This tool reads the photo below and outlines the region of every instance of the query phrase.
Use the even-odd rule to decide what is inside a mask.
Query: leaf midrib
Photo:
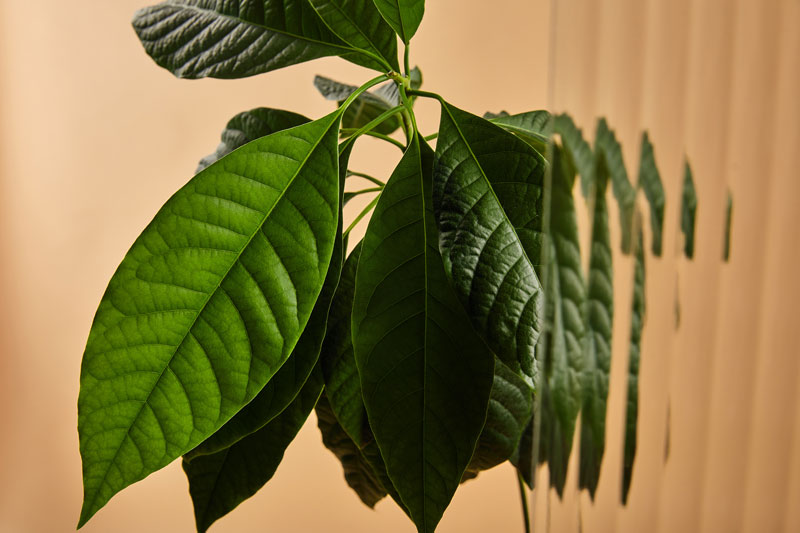
[[[115,464],[123,444],[127,438],[130,438],[130,431],[139,419],[144,408],[149,402],[150,398],[172,362],[179,349],[184,343],[213,296],[220,288],[222,284],[238,261],[241,256],[261,229],[274,210],[276,205],[283,199],[286,193],[291,187],[300,172],[305,166],[312,153],[314,153],[329,130],[332,124],[329,124],[322,135],[318,138],[299,165],[296,171],[247,241],[237,253],[235,258],[212,291],[211,290],[202,305],[180,341],[175,347],[172,354],[148,393],[147,397],[144,401],[128,427],[124,436],[120,440],[113,457],[106,468],[102,479],[95,490],[91,502],[91,508],[94,508],[101,486],[107,482],[107,477],[112,465]],[[339,117],[339,112],[333,115],[334,120]],[[82,523],[86,523],[87,518]],[[289,131],[293,128],[283,131]]]
[[[333,6],[342,16],[348,20],[351,24],[365,40],[376,54],[383,59],[385,59],[381,51],[373,40],[366,34],[362,31],[361,26],[352,19],[339,5],[334,2],[330,2],[329,5]],[[331,28],[327,24],[324,19],[322,19],[326,26],[330,28],[333,33],[337,33]],[[348,43],[345,39],[337,35],[343,42]]]

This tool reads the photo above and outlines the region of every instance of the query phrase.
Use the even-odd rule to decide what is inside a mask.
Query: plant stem
[[[380,194],[378,194],[351,223],[345,231],[344,230],[343,237],[348,236],[350,232],[375,206],[380,198]]]
[[[409,66],[410,64],[409,59],[409,55],[410,45],[406,43],[404,53],[404,67],[405,71],[403,75],[408,76],[410,75],[410,70]]]
[[[531,528],[529,512],[528,500],[525,488],[525,484],[524,480],[519,472],[516,472],[517,481],[520,493],[520,497],[522,508],[524,525],[525,533],[531,533]]]
[[[439,94],[431,92],[413,89],[409,89],[407,93],[410,95],[419,96],[438,100],[444,104],[444,100]]]
[[[406,147],[403,143],[387,135],[383,134],[373,131],[362,132],[366,135],[381,139],[397,146],[400,150],[405,151]],[[355,134],[358,130],[354,128],[344,128],[339,131],[344,135],[350,135]]]
[[[369,175],[364,173],[347,170],[347,176],[355,176],[363,178],[368,180],[382,187],[386,184],[380,180]]]
[[[344,149],[358,137],[363,134],[371,130],[384,121],[394,115],[404,110],[404,106],[400,105],[386,111],[365,125],[360,128],[352,135],[339,145],[339,153],[342,153]]]
[[[424,140],[429,141],[438,138],[438,132],[437,132],[424,137]]]

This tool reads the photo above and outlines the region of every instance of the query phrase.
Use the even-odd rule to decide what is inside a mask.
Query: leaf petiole
[[[350,224],[343,234],[343,238],[348,236],[350,232],[375,206],[380,198],[381,194],[375,195],[375,197]]]
[[[366,135],[381,139],[394,145],[398,147],[401,151],[405,151],[406,147],[402,142],[395,139],[387,135],[383,134],[373,131],[362,132]],[[339,132],[343,135],[349,136],[355,134],[358,130],[354,128],[342,128]]]
[[[359,172],[348,170],[347,172],[347,176],[353,176],[360,177],[372,182],[381,187],[385,186],[384,182],[367,174]]]
[[[376,127],[384,121],[398,113],[402,112],[405,108],[401,105],[400,105],[386,111],[368,123],[357,130],[343,142],[339,146],[339,153],[341,154],[355,139]],[[348,105],[346,101],[344,105]]]

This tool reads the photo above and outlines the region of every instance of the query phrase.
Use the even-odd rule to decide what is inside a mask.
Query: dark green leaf
[[[525,142],[488,121],[443,103],[434,171],[433,200],[440,237],[440,247],[448,277],[477,330],[501,360],[532,383],[534,368],[534,355],[542,315],[543,293],[535,268],[539,266],[542,244],[543,188],[546,160]]]
[[[373,92],[365,92],[359,95],[344,112],[342,119],[342,128],[355,129],[364,126],[377,117],[399,104],[399,96],[396,85],[393,81],[381,86]],[[338,105],[342,104],[346,98],[355,91],[358,87],[343,84],[321,76],[316,76],[314,82],[315,86],[326,99],[336,101]],[[389,135],[398,129],[402,124],[399,116],[395,115],[384,121],[374,129],[375,132]]]
[[[309,122],[307,117],[288,111],[261,107],[239,113],[230,120],[221,135],[221,141],[215,152],[205,157],[200,161],[196,172],[199,172],[229,153],[247,143],[264,136]]]
[[[387,493],[380,480],[362,454],[359,448],[353,441],[342,427],[334,414],[325,394],[323,394],[316,406],[316,411],[318,422],[324,445],[337,456],[342,465],[346,482],[353,489],[364,504],[373,508]]]
[[[550,454],[548,458],[551,474],[551,482],[561,495],[565,483],[567,467],[573,439],[576,419],[582,404],[581,380],[584,370],[584,335],[583,312],[585,301],[585,286],[583,277],[577,223],[572,191],[575,176],[564,152],[557,146],[553,144],[551,198],[549,232],[551,245],[549,255],[545,257],[547,265],[545,284],[547,291],[547,323],[551,329],[548,336],[547,357],[544,365],[548,391],[545,397],[551,402],[553,419],[548,447]],[[543,406],[543,413],[546,418],[551,411]]]
[[[582,134],[582,130],[577,127],[570,116],[566,114],[559,114],[554,119],[553,129],[561,138],[563,148],[567,154],[574,171],[581,176],[581,188],[584,197],[588,197],[594,180],[594,175],[595,157],[590,146],[584,139]]]
[[[731,236],[732,219],[733,209],[732,194],[728,189],[726,200],[726,207],[725,222],[724,235],[723,258],[725,262],[729,261],[730,256]]]
[[[320,370],[317,366],[298,395],[284,411],[261,429],[240,440],[230,447],[216,453],[183,460],[183,468],[189,481],[189,490],[193,501],[197,531],[203,533],[217,520],[230,512],[241,503],[252,496],[272,478],[282,459],[286,449],[302,427],[317,402],[323,389],[323,382]]]
[[[681,229],[684,235],[684,251],[686,258],[693,259],[694,251],[695,224],[698,201],[695,189],[691,167],[687,161],[685,161],[684,170],[684,176],[682,192],[681,215]]]
[[[395,72],[400,70],[397,58],[397,40],[393,30],[383,19],[371,0],[310,0],[311,4],[330,29],[342,40],[355,48],[369,51],[374,55],[383,59]]]
[[[343,429],[358,446],[365,444],[363,430],[366,419],[366,412],[363,404],[361,386],[354,356],[351,332],[351,319],[355,286],[355,280],[361,249],[360,242],[351,253],[344,265],[340,282],[337,288],[331,308],[329,323],[321,353],[321,363],[326,385],[326,395],[330,401],[330,405]]]
[[[383,17],[407,45],[416,32],[424,15],[424,10],[425,4],[424,0],[373,0],[378,9]]]
[[[456,489],[470,460],[485,420],[493,373],[493,359],[491,353],[472,330],[463,310],[448,285],[437,247],[438,239],[430,203],[432,150],[415,138],[386,185],[372,217],[364,239],[358,268],[353,313],[353,343],[369,422],[393,484],[409,511],[419,531],[427,533],[434,530]]]
[[[360,65],[382,71],[388,70],[380,59],[347,44],[331,32],[307,0],[273,0],[216,2],[209,0],[169,0],[140,10],[134,15],[133,26],[147,53],[161,66],[181,78],[199,78],[208,77],[225,79],[247,77],[323,57],[337,55]]]
[[[580,467],[579,486],[587,489],[593,499],[597,487],[604,453],[605,435],[605,425],[611,357],[611,347],[613,323],[613,267],[606,197],[607,176],[604,168],[598,168],[595,185],[588,286],[584,317],[586,329],[585,337],[586,355],[583,388],[584,392],[581,419]]]
[[[638,186],[642,188],[649,203],[650,209],[651,228],[653,237],[652,250],[654,255],[661,256],[662,250],[662,240],[665,206],[665,194],[659,171],[656,165],[653,146],[649,139],[647,132],[643,132],[640,165],[638,180]]]
[[[244,407],[216,432],[184,456],[190,459],[199,455],[211,454],[229,447],[239,440],[263,427],[282,412],[293,400],[300,391],[318,360],[327,325],[329,308],[340,277],[343,262],[342,223],[343,219],[340,207],[337,235],[329,269],[322,289],[306,326],[289,358],[251,402]],[[339,178],[340,188],[344,186],[347,165],[353,144],[350,144],[339,157]]]
[[[507,113],[494,115],[490,114],[489,120],[494,123],[515,134],[528,143],[542,155],[547,154],[547,146],[552,133],[553,124],[550,119],[552,117],[548,111],[540,110],[511,115]]]
[[[632,228],[636,191],[630,183],[623,159],[621,147],[613,131],[609,129],[605,119],[599,119],[598,124],[595,143],[595,152],[600,161],[606,168],[611,181],[613,193],[619,207],[622,238],[621,248],[623,252],[627,254],[631,252],[632,244]]]
[[[635,269],[629,359],[627,401],[622,488],[621,502],[626,505],[632,478],[637,442],[638,394],[638,382],[640,362],[641,337],[645,319],[646,308],[645,295],[645,265],[643,235],[640,219],[636,224],[638,229],[635,250]]]
[[[514,372],[495,358],[495,371],[486,420],[468,470],[475,473],[481,470],[487,470],[509,459],[519,443],[523,431],[531,419],[533,405],[532,388]]]
[[[509,460],[516,468],[518,472],[522,477],[528,488],[533,489],[534,485],[533,451],[534,425],[539,418],[535,414],[530,418],[522,431],[520,440],[516,448],[509,459]],[[538,463],[544,461],[540,455]],[[534,401],[534,409],[537,407]]]
[[[78,423],[84,478],[84,504],[80,521],[81,526],[118,491],[163,467],[210,436],[246,404],[250,402],[288,358],[306,324],[323,285],[335,244],[339,202],[337,132],[340,118],[338,112],[311,123],[263,137],[226,156],[195,176],[164,205],[133,245],[109,283],[94,320],[82,363]]]

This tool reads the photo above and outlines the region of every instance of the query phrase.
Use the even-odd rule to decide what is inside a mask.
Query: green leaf
[[[576,420],[582,404],[581,380],[584,370],[584,335],[583,312],[586,296],[582,268],[577,223],[572,191],[575,176],[564,152],[557,146],[553,144],[551,198],[549,232],[551,245],[549,256],[546,256],[547,322],[551,328],[547,345],[547,356],[544,366],[548,392],[547,397],[551,403],[553,419],[548,446],[551,482],[562,495],[573,438]],[[549,409],[542,408],[546,417],[549,413]]]
[[[383,72],[390,66],[368,52],[350,46],[332,33],[307,0],[271,0],[214,2],[210,0],[169,0],[140,10],[134,15],[133,26],[146,51],[156,63],[180,78],[193,79],[207,77],[227,79],[247,77],[326,56],[340,56],[357,64]]]
[[[363,503],[371,508],[387,494],[386,490],[372,467],[363,456],[360,449],[339,423],[324,393],[316,407],[316,411],[318,422],[324,445],[337,456],[342,465],[346,482],[356,493]]]
[[[531,420],[533,404],[532,388],[514,372],[495,357],[495,370],[486,421],[467,471],[476,472],[489,469],[509,459],[518,445],[523,431]]]
[[[340,281],[331,306],[328,327],[324,340],[320,359],[326,384],[326,393],[331,407],[344,430],[359,447],[365,443],[363,431],[366,420],[366,413],[362,398],[361,386],[354,356],[351,332],[351,320],[355,287],[355,280],[361,249],[360,242],[351,253],[344,265]]]
[[[353,316],[353,341],[368,419],[391,480],[420,532],[432,532],[452,498],[471,458],[485,420],[493,373],[493,356],[472,330],[463,310],[448,285],[437,247],[438,239],[429,198],[433,151],[416,137],[390,178],[377,204],[364,238],[357,274]]]
[[[512,465],[514,465],[529,489],[534,489],[533,447],[534,423],[541,418],[534,413],[528,421],[523,430],[518,444],[509,459]],[[540,463],[544,460],[541,454],[538,458]],[[535,402],[532,408],[536,409]]]
[[[542,110],[510,115],[507,113],[497,115],[489,113],[487,118],[492,122],[515,134],[529,144],[541,154],[543,155],[547,153],[547,148],[552,132],[553,125],[551,121],[551,116],[549,112]]]
[[[189,490],[193,502],[197,531],[203,533],[217,520],[229,513],[241,503],[252,496],[272,478],[282,460],[286,449],[303,426],[323,390],[323,380],[317,366],[296,398],[282,413],[258,431],[247,436],[230,447],[216,453],[183,460],[183,468],[189,481]]]
[[[547,164],[544,158],[525,142],[488,121],[443,102],[434,170],[433,200],[440,237],[440,248],[448,277],[478,332],[502,361],[533,384],[534,354],[543,314],[543,292],[535,270],[541,263],[544,176]]]
[[[395,71],[400,71],[397,55],[397,40],[393,30],[383,19],[371,0],[310,0],[311,4],[330,29],[341,39],[355,48],[369,51],[374,55],[380,57]]]
[[[590,146],[583,138],[582,130],[577,127],[571,117],[566,114],[560,114],[555,116],[553,126],[555,131],[561,138],[563,148],[566,153],[575,172],[581,176],[581,189],[584,197],[588,197],[594,180],[595,157]]]
[[[340,114],[334,113],[319,120],[253,141],[200,172],[169,200],[135,242],[110,281],[95,317],[82,363],[78,425],[84,477],[84,504],[79,525],[83,524],[117,492],[168,464],[210,436],[257,394],[288,358],[307,322],[325,280],[335,243],[339,199],[337,134]]]
[[[626,420],[623,468],[622,491],[621,499],[624,506],[626,504],[632,478],[637,442],[638,394],[638,382],[640,362],[641,339],[645,318],[646,309],[645,294],[645,264],[643,234],[640,221],[637,221],[638,232],[635,253],[636,258],[633,297],[629,360]]]
[[[340,206],[338,229],[330,265],[320,294],[315,304],[308,322],[289,358],[251,402],[245,406],[216,432],[184,456],[189,459],[201,455],[211,454],[229,447],[241,439],[263,427],[282,412],[294,399],[302,388],[319,359],[321,347],[326,331],[329,309],[340,278],[343,260],[342,223],[343,219]],[[346,170],[353,144],[350,144],[339,157],[339,179],[340,189],[344,186]]]
[[[687,258],[692,259],[694,254],[695,223],[698,200],[694,184],[692,171],[688,161],[684,161],[684,177],[682,191],[681,216],[681,229],[684,235],[684,253]]]
[[[423,78],[422,73],[418,66],[414,66],[409,73],[410,82],[410,86],[412,90],[417,90],[421,87],[423,82]]]
[[[632,246],[632,228],[636,191],[631,184],[625,167],[620,144],[617,140],[614,132],[609,129],[605,119],[599,119],[598,124],[595,143],[595,153],[607,170],[612,184],[612,188],[620,213],[620,221],[622,237],[621,249],[626,254],[630,253]]]
[[[421,22],[424,15],[425,4],[424,0],[373,0],[378,9],[383,17],[406,44],[408,44],[416,32]]]
[[[654,149],[646,131],[642,136],[642,142],[638,186],[642,188],[649,203],[651,224],[653,238],[652,249],[654,255],[661,256],[662,252],[663,228],[665,208],[665,193],[658,169],[655,162]]]
[[[731,235],[732,222],[733,206],[732,195],[729,189],[726,196],[726,202],[725,225],[724,232],[723,255],[723,261],[728,262],[730,257]]]
[[[342,127],[348,129],[358,129],[399,104],[399,94],[395,83],[392,81],[379,87],[373,92],[365,92],[359,95],[345,111],[342,118]],[[345,99],[357,89],[357,87],[343,84],[321,76],[316,76],[314,82],[315,87],[326,99],[336,101],[340,107]],[[396,115],[384,121],[374,129],[375,132],[388,135],[397,130],[402,124],[400,117]]]
[[[288,111],[261,107],[240,113],[234,116],[227,124],[221,135],[221,141],[215,152],[205,157],[200,161],[196,172],[203,170],[229,153],[247,143],[264,136],[310,122],[307,117]]]
[[[585,310],[585,368],[583,386],[584,394],[581,415],[581,433],[579,486],[588,490],[593,499],[598,484],[605,444],[605,425],[611,358],[611,348],[613,324],[613,263],[606,198],[607,175],[604,168],[599,168],[595,184],[589,272]]]

